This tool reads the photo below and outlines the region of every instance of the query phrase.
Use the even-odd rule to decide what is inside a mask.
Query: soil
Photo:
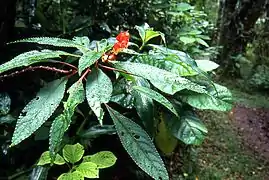
[[[269,109],[267,108],[250,108],[243,105],[237,104],[230,113],[229,115],[236,128],[237,128],[238,134],[241,138],[244,145],[251,149],[255,154],[257,156],[263,159],[268,162],[269,162]]]

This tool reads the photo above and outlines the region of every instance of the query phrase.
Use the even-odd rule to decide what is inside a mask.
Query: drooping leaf
[[[147,23],[143,24],[145,25],[139,26],[135,26],[135,27],[139,33],[140,36],[144,45],[146,43],[151,39],[155,37],[160,36],[161,36],[162,39],[164,43],[166,43],[165,39],[164,34],[158,31],[154,31],[152,27],[151,29]]]
[[[0,93],[0,116],[5,115],[7,115],[10,110],[11,103],[11,99],[7,93]]]
[[[64,104],[64,110],[62,114],[55,118],[52,124],[50,131],[50,137],[49,141],[50,147],[49,145],[50,156],[54,156],[56,151],[60,144],[65,132],[68,128],[70,125],[72,116],[73,116],[75,109],[77,105],[83,102],[85,98],[85,94],[82,82],[76,82],[68,89],[69,96],[67,100]]]
[[[205,126],[201,121],[195,114],[191,112],[186,111],[182,113],[180,118],[173,116],[172,117],[168,115],[166,116],[169,116],[166,122],[168,125],[172,134],[177,138],[186,144],[199,145],[202,143],[207,133],[207,130]]]
[[[206,72],[209,71],[211,71],[218,68],[219,66],[219,65],[212,61],[208,60],[195,60],[197,64],[200,69]]]
[[[200,93],[206,93],[206,91],[203,86],[201,86],[185,78],[183,78],[178,75],[162,69],[160,69],[156,67],[145,64],[128,62],[114,62],[114,66],[120,69],[123,69],[130,73],[144,78],[150,80],[150,81],[155,87],[164,92],[168,94],[175,94],[175,93],[184,89],[188,89],[188,90]]]
[[[42,154],[37,164],[37,165],[41,166],[44,165],[49,164],[51,163],[51,159],[49,151],[46,151],[43,153]],[[55,160],[54,159],[54,164],[61,165],[65,164],[65,159],[64,161],[63,157],[58,154],[57,153]]]
[[[232,95],[230,91],[225,87],[214,83],[215,88],[211,87],[208,88],[208,93],[202,94],[194,93],[187,95],[185,95],[181,96],[182,100],[194,107],[200,109],[207,109],[223,111],[227,111],[231,110],[233,106],[232,101]]]
[[[73,171],[75,172],[70,172],[61,174],[57,179],[58,180],[84,180],[84,176],[78,171]]]
[[[77,171],[85,177],[88,178],[99,178],[99,170],[96,164],[92,162],[85,162],[81,163],[77,168],[76,166],[76,171]]]
[[[112,95],[113,88],[112,83],[109,77],[100,69],[98,69],[94,68],[88,76],[86,84],[86,97],[89,105],[97,117],[101,125],[102,125],[102,121],[104,114],[104,112],[101,106],[102,103],[108,103]]]
[[[210,47],[209,46],[207,43],[207,41],[206,43],[203,39],[199,38],[196,38],[196,41],[200,44],[206,47]]]
[[[65,145],[65,147],[63,149],[63,156],[66,161],[71,163],[73,164],[79,161],[82,157],[84,153],[84,147],[78,143],[77,144],[71,145]]]
[[[118,112],[107,106],[110,115],[115,125],[119,137],[121,141],[123,146],[130,156],[139,167],[152,177],[155,179],[169,180],[169,177],[162,160],[147,133],[138,125]]]
[[[131,93],[134,98],[134,107],[136,108],[137,112],[143,123],[147,131],[150,135],[152,137],[153,137],[155,133],[155,129],[156,125],[154,117],[154,104],[152,99],[136,91],[131,91]],[[134,84],[138,86],[141,86],[145,87],[150,88],[150,85],[148,81],[142,78],[136,77],[135,76],[135,80]]]
[[[0,66],[0,73],[19,67],[26,66],[28,66],[35,63],[48,61],[47,60],[47,59],[52,58],[60,58],[60,56],[68,56],[69,54],[69,53],[62,51],[58,51],[46,50],[47,49],[40,51],[36,51],[36,50],[23,53],[15,57],[11,60],[1,65]]]
[[[47,180],[47,178],[48,172],[50,167],[40,166],[36,166],[32,171],[29,178],[27,179],[32,180]]]
[[[86,130],[81,132],[79,135],[81,138],[89,139],[93,139],[98,137],[102,135],[111,135],[116,133],[116,131],[114,125],[95,125],[97,126],[93,126]]]
[[[79,60],[78,70],[80,76],[82,72],[82,71],[94,64],[97,60],[101,58],[102,54],[102,52],[90,51],[86,52],[88,53],[83,54],[83,55]]]
[[[158,117],[157,117],[159,121],[157,128],[157,132],[155,138],[156,146],[166,155],[168,155],[174,151],[178,143],[178,141],[171,133],[168,128],[166,124],[166,119],[164,119],[168,116],[164,116],[164,112],[160,109],[158,111]],[[167,119],[168,121],[171,119]]]
[[[112,152],[108,151],[101,151],[93,155],[84,156],[83,158],[83,162],[91,162],[96,164],[99,169],[107,168],[113,166],[116,162],[117,158],[116,157]]]
[[[151,89],[145,87],[139,86],[133,86],[133,89],[151,98],[152,99],[153,99],[158,102],[164,106],[177,116],[178,116],[177,112],[173,106],[172,103],[171,103],[161,94]]]
[[[53,81],[49,83],[43,88],[39,91],[36,97],[32,101],[28,103],[22,111],[17,122],[15,130],[12,139],[12,146],[16,145],[34,133],[52,114],[56,109],[60,103],[64,95],[65,89],[65,87],[67,80],[63,79],[59,79]]]
[[[82,52],[86,52],[87,50],[86,46],[87,48],[87,41],[89,45],[89,39],[86,37],[74,37],[73,40],[65,39],[61,38],[49,37],[33,37],[35,38],[30,38],[19,40],[12,42],[8,43],[10,44],[23,42],[43,44],[44,45],[49,45],[59,47],[69,47],[76,48],[82,50]]]

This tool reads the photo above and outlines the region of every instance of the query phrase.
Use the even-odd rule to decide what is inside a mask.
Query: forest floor
[[[235,87],[225,83],[232,91],[235,99],[235,105],[232,111],[228,112],[224,112],[202,111],[200,114],[205,123],[208,128],[209,133],[205,141],[202,146],[198,147],[196,161],[196,170],[192,177],[197,180],[269,180],[269,96],[258,93],[246,93]]]

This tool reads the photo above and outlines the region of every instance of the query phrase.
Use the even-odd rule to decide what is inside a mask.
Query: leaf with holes
[[[126,150],[130,156],[139,167],[152,177],[157,180],[161,179],[164,180],[169,180],[168,172],[165,168],[164,164],[155,147],[147,133],[138,125],[118,112],[107,106],[110,115],[114,123],[119,137],[121,141],[123,146]]]
[[[65,145],[63,149],[63,156],[66,161],[71,163],[73,164],[79,161],[82,157],[84,153],[84,147],[78,143],[77,144],[71,145]]]
[[[79,74],[80,76],[82,72],[82,71],[94,64],[98,59],[100,59],[103,53],[102,52],[90,51],[88,52],[84,54],[83,55],[79,60],[79,64],[78,66],[79,72],[78,70]]]
[[[29,103],[27,104],[20,115],[16,125],[15,131],[12,138],[12,146],[19,144],[22,141],[27,138],[35,132],[52,114],[56,109],[60,103],[64,95],[66,82],[68,81],[63,78],[61,79],[55,80],[49,83],[43,88],[39,91],[35,99],[34,99]]]
[[[115,67],[126,71],[133,74],[144,78],[150,80],[151,83],[160,90],[168,94],[172,95],[179,91],[183,90],[184,89],[188,89],[188,90],[200,93],[206,93],[206,91],[203,86],[201,86],[185,78],[183,78],[178,75],[162,69],[152,66],[146,64],[127,62],[113,62]]]
[[[181,99],[190,105],[196,108],[201,109],[207,109],[223,111],[227,111],[231,110],[233,106],[232,101],[232,95],[230,91],[225,87],[214,83],[215,88],[213,87],[209,87],[208,89],[208,93],[202,94],[195,93],[187,95],[183,95],[182,94]]]
[[[104,114],[104,112],[101,106],[102,103],[108,103],[112,95],[113,88],[112,83],[109,77],[100,69],[98,69],[94,68],[90,74],[88,76],[86,84],[86,97],[89,105],[97,117],[101,125],[102,125],[102,121]]]
[[[207,130],[205,126],[201,121],[195,114],[191,112],[186,111],[182,113],[180,118],[166,114],[166,116],[170,117],[166,118],[166,122],[168,125],[172,134],[177,138],[186,144],[199,145],[202,143],[207,133]]]
[[[67,100],[64,104],[64,109],[62,114],[55,118],[52,124],[50,131],[50,137],[49,142],[50,146],[49,147],[50,153],[52,157],[54,156],[56,151],[57,151],[57,147],[59,147],[62,139],[66,130],[67,130],[70,125],[72,116],[73,116],[75,109],[77,105],[83,102],[85,98],[85,94],[82,82],[76,82],[68,89],[69,96]]]
[[[11,60],[1,65],[0,66],[0,73],[2,73],[4,72],[18,67],[29,66],[29,65],[41,62],[45,62],[48,60],[46,59],[55,58],[60,58],[60,56],[66,56],[71,55],[68,53],[63,51],[59,51],[45,50],[39,51],[33,50],[35,51],[31,51],[23,53],[15,57]]]
[[[97,153],[92,155],[84,156],[83,158],[83,162],[91,162],[96,164],[99,169],[107,168],[113,166],[115,164],[117,159],[113,153],[109,151],[101,151]]]
[[[158,102],[164,106],[177,116],[178,116],[178,115],[173,105],[161,94],[151,89],[145,87],[139,86],[133,86],[133,89],[146,96]]]

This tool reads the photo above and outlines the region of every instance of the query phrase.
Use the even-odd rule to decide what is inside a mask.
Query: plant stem
[[[90,72],[91,72],[90,68],[88,68],[85,72],[80,78],[78,81],[79,82],[83,80],[84,78],[86,81],[85,76]]]
[[[73,67],[71,68],[78,70],[76,69],[78,68],[73,65],[72,64],[60,61],[52,60],[50,60],[47,62],[58,63],[71,67]]]
[[[111,70],[121,72],[127,74],[134,75],[124,70],[122,70],[111,67],[100,64],[99,65],[99,66],[104,68],[108,70]]]

